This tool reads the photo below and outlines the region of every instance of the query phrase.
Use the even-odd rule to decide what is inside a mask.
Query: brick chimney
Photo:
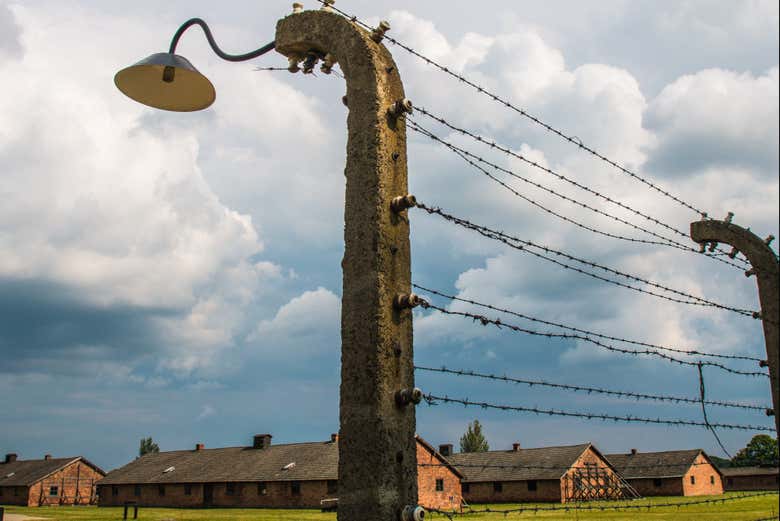
[[[442,444],[440,445],[439,446],[439,452],[442,456],[447,457],[451,456],[453,453],[453,445],[451,444]]]
[[[334,443],[338,442],[339,438],[339,434],[337,433],[332,433],[331,436],[331,442]]]
[[[268,434],[259,434],[254,436],[253,441],[253,449],[265,449],[271,446],[272,435]]]
[[[50,454],[45,454],[44,459],[45,460],[47,461],[52,459],[52,455]]]
[[[17,460],[17,454],[15,453],[9,453],[5,455],[5,463],[9,463],[14,462]]]
[[[205,445],[202,443],[197,443],[195,447],[195,451],[201,451],[205,449]]]
[[[513,452],[518,452],[521,448],[521,444],[518,442],[516,442],[512,444],[512,448]]]
[[[636,448],[632,448],[630,451],[630,455],[632,455],[632,456],[637,454],[637,452],[638,452]]]

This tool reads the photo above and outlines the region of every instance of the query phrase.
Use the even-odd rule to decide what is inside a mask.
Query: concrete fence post
[[[730,222],[733,213],[724,221],[712,220],[702,220],[691,224],[691,239],[702,245],[709,243],[723,243],[734,247],[733,253],[740,252],[748,259],[752,268],[746,272],[746,276],[755,276],[757,281],[765,341],[776,430],[776,434],[780,429],[780,415],[778,411],[778,400],[780,396],[780,389],[778,384],[780,359],[778,330],[780,322],[779,283],[778,259],[769,245],[771,238],[763,240],[750,231]]]
[[[338,63],[345,76],[347,92],[343,101],[349,109],[346,175],[345,227],[345,254],[342,262],[343,276],[339,456],[339,521],[387,521],[400,519],[407,508],[417,504],[417,479],[414,404],[401,405],[396,400],[397,392],[414,388],[411,308],[393,305],[398,296],[411,294],[409,227],[407,212],[391,210],[393,198],[407,195],[407,166],[405,124],[401,111],[408,108],[398,70],[388,50],[367,32],[348,19],[327,10],[299,11],[277,22],[276,50],[287,57],[291,65],[304,61],[303,71],[311,70],[316,59],[327,57],[328,64]]]

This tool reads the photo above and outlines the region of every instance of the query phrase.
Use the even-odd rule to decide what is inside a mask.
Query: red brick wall
[[[259,494],[258,483],[234,483],[234,495],[227,494],[227,483],[210,483],[213,492],[210,506],[219,507],[281,507],[320,508],[320,500],[331,497],[337,497],[337,494],[327,494],[327,481],[301,481],[300,495],[292,495],[291,482],[266,482],[266,495]],[[133,501],[143,506],[170,507],[204,507],[204,484],[194,483],[190,485],[190,495],[185,494],[186,484],[174,483],[164,485],[165,495],[161,497],[158,485],[140,485],[140,496],[135,496],[135,485],[100,485],[99,506],[121,506],[127,501]]]
[[[65,467],[59,471],[38,482],[29,489],[28,500],[28,506],[89,504],[92,497],[94,483],[101,479],[104,475],[82,461],[78,461]],[[50,495],[51,487],[57,487],[57,495]]]
[[[725,490],[730,491],[770,490],[778,491],[779,486],[778,481],[778,474],[772,475],[737,476],[725,477]]]
[[[469,503],[494,503],[534,501],[547,502],[561,502],[561,480],[536,480],[537,491],[528,491],[528,481],[502,481],[502,492],[495,492],[493,482],[468,483],[469,492],[463,492],[464,499]]]
[[[449,468],[444,466],[418,466],[418,503],[425,508],[448,510],[460,510],[462,502],[460,478]],[[439,465],[443,463],[429,451],[418,443],[417,448],[417,463],[435,464]],[[443,479],[443,491],[436,491],[436,479]]]
[[[0,505],[20,505],[24,506],[28,505],[29,491],[28,487],[13,487],[7,486],[5,487],[0,487]]]
[[[707,460],[704,456],[700,454],[683,478],[683,494],[686,496],[711,495],[722,495],[724,490],[722,481],[718,472]],[[694,483],[691,482],[693,477]]]
[[[683,495],[683,491],[682,478],[677,477],[671,478],[659,478],[660,487],[655,485],[656,480],[651,478],[631,479],[626,480],[640,495],[645,497],[652,496],[679,496]]]

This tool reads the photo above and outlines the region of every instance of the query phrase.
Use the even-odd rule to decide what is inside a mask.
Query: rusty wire
[[[619,236],[591,228],[555,213],[532,201],[528,201],[555,216],[596,233],[632,242],[662,245],[703,255],[741,270],[745,269],[747,262],[741,259],[737,259],[742,265],[720,257],[729,255],[720,249],[715,253],[703,252],[679,241],[659,234],[646,228],[567,196],[524,177],[511,170],[507,169],[453,144],[437,136],[412,119],[407,119],[408,126],[413,131],[421,134],[443,145],[458,155],[468,163],[521,198],[529,200],[464,156],[468,156],[481,163],[545,191],[571,203],[664,241],[658,242]],[[505,153],[580,189],[632,213],[687,239],[691,239],[686,233],[662,221],[599,192],[539,163],[494,142],[485,139],[467,130],[458,128],[445,120],[428,112],[425,108],[417,107],[418,111],[446,126],[489,146]]]
[[[614,415],[601,413],[583,412],[578,412],[522,406],[517,406],[485,402],[473,401],[466,398],[451,398],[447,396],[439,396],[432,393],[423,394],[423,399],[430,405],[436,405],[440,402],[450,404],[458,404],[468,407],[478,407],[484,409],[491,409],[512,412],[532,413],[538,415],[572,417],[592,420],[637,423],[671,425],[676,426],[714,427],[723,429],[736,430],[774,432],[774,427],[741,424],[707,423],[694,420],[652,418],[629,415]]]
[[[581,228],[600,235],[631,242],[675,247],[688,250],[688,247],[682,248],[674,241],[595,208],[557,192],[551,189],[496,165],[440,138],[412,120],[407,120],[408,128],[442,144],[470,165],[498,184],[518,197],[541,209],[545,212]],[[503,172],[508,173],[514,177],[561,198],[567,201],[606,216],[644,232],[663,239],[663,242],[622,236],[591,227],[548,208],[527,196],[522,194],[490,173],[484,168],[471,160],[469,156],[474,157],[480,162]]]
[[[698,365],[698,372],[700,388],[700,401],[703,419],[706,426],[711,432],[720,447],[729,459],[733,458],[722,442],[713,425],[709,421],[706,408],[705,389],[705,384],[701,362]]]
[[[484,326],[493,325],[500,329],[505,328],[517,332],[542,337],[584,341],[609,351],[636,356],[642,355],[655,356],[680,365],[696,366],[700,363],[705,366],[715,367],[733,374],[755,377],[768,377],[768,373],[744,371],[731,368],[720,363],[708,361],[693,362],[676,358],[661,352],[649,349],[643,350],[631,350],[608,344],[582,334],[572,333],[562,333],[542,332],[528,329],[504,322],[497,318],[493,319],[485,316],[473,313],[449,310],[432,304],[423,298],[421,305],[426,309],[433,309],[447,315],[464,317],[480,323]]]
[[[757,319],[761,317],[759,312],[728,306],[709,300],[630,274],[541,245],[506,234],[471,222],[465,219],[459,218],[445,212],[440,207],[430,207],[418,201],[416,206],[430,214],[434,214],[458,225],[476,232],[483,236],[503,243],[513,248],[530,254],[576,272],[614,285],[674,302],[707,307],[713,307]],[[666,292],[681,296],[688,300],[669,296],[604,277],[560,261],[533,250],[534,248],[605,272],[653,287]]]
[[[526,118],[550,132],[575,145],[585,151],[668,198],[702,216],[707,216],[706,212],[685,201],[638,174],[631,171],[586,145],[577,136],[571,136],[534,116],[504,99],[457,73],[418,52],[389,35],[385,34],[384,39],[465,84],[475,89],[479,93],[484,95]],[[357,17],[349,14],[330,4],[331,9],[371,32],[372,27]],[[317,0],[321,3],[326,4],[321,0]]]
[[[712,353],[688,349],[676,348],[602,334],[596,332],[533,317],[514,311],[506,309],[464,298],[451,295],[413,283],[412,286],[417,289],[454,301],[462,302],[518,317],[527,320],[576,332],[595,337],[618,342],[641,346],[663,351],[667,351],[692,356],[700,356],[726,359],[752,361],[760,363],[764,359],[757,357],[753,357],[742,355]]]
[[[677,403],[701,404],[703,399],[666,395],[659,395],[626,391],[612,390],[603,388],[554,383],[541,380],[531,380],[501,375],[482,373],[471,370],[463,370],[451,369],[444,366],[438,367],[414,366],[415,370],[497,381],[507,383],[527,385],[531,387],[535,386],[546,387],[590,394],[601,394],[636,400],[644,400]],[[764,412],[769,407],[722,401],[704,400],[705,404],[715,406],[759,411]]]

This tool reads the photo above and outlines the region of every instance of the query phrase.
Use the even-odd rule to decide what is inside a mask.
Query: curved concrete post
[[[691,238],[701,244],[715,242],[728,244],[744,254],[752,265],[757,280],[769,370],[770,382],[776,427],[776,431],[780,431],[780,414],[778,414],[778,399],[780,399],[779,374],[780,353],[778,329],[780,322],[780,305],[778,298],[779,275],[777,258],[768,244],[750,231],[730,222],[713,220],[703,220],[691,224]]]
[[[345,217],[345,253],[342,263],[343,275],[339,461],[339,493],[338,520],[343,521],[386,521],[399,519],[403,508],[417,502],[417,479],[414,405],[398,406],[395,401],[396,391],[414,387],[411,310],[396,310],[392,303],[398,293],[410,293],[411,283],[409,228],[406,212],[395,214],[390,208],[393,197],[407,194],[406,140],[404,122],[388,116],[388,107],[405,97],[396,64],[385,47],[372,41],[369,34],[342,16],[320,10],[294,14],[279,21],[276,34],[276,50],[285,56],[304,58],[308,52],[329,53],[339,63],[347,82],[348,126]]]

